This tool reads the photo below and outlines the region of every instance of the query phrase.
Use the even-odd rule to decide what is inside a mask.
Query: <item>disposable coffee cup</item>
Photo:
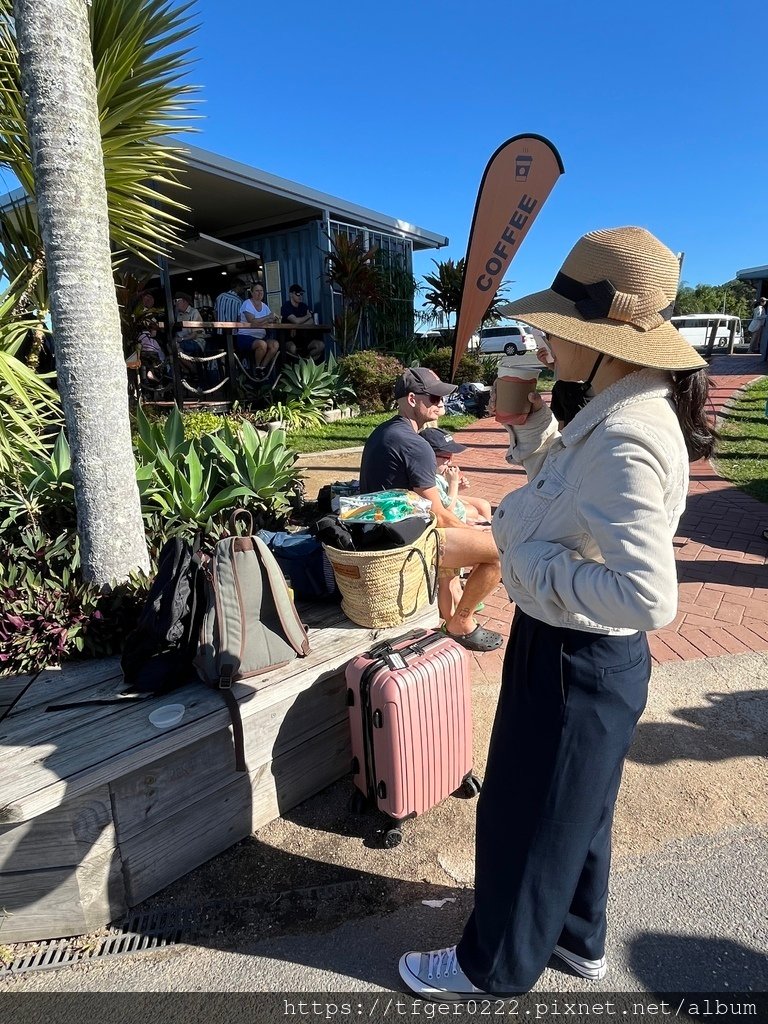
[[[500,360],[496,385],[496,420],[502,423],[521,424],[532,410],[528,395],[535,390],[541,369],[516,366],[505,358]]]

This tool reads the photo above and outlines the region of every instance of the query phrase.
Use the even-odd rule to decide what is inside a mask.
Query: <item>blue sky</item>
[[[431,257],[464,256],[479,181],[488,158],[505,138],[525,131],[545,135],[559,148],[566,169],[508,272],[510,297],[548,285],[574,240],[587,230],[629,224],[645,225],[674,250],[686,251],[683,278],[689,283],[723,283],[742,268],[768,263],[767,179],[768,132],[762,127],[766,79],[759,5],[743,2],[651,0],[630,7],[614,1],[473,4],[465,0],[392,0],[387,4],[345,0],[256,5],[240,0],[199,0],[194,81],[203,86],[200,129],[194,144],[449,236],[449,248],[415,256],[416,276],[431,270]]]

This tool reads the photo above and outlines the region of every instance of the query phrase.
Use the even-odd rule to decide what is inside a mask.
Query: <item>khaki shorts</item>
[[[438,578],[442,579],[455,577],[461,575],[461,568],[444,568],[441,564],[445,551],[446,538],[445,537],[445,528],[436,528],[435,532],[437,536],[439,557],[438,566]]]

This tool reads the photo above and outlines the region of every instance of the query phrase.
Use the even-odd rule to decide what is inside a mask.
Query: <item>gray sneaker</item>
[[[553,954],[567,964],[575,973],[588,980],[601,980],[607,972],[607,961],[605,956],[595,960],[585,958],[569,951],[560,946],[555,946]]]
[[[439,1001],[450,1000],[462,1000],[488,994],[474,986],[464,973],[458,963],[455,946],[421,953],[413,951],[404,954],[399,961],[399,973],[405,985],[418,996]]]

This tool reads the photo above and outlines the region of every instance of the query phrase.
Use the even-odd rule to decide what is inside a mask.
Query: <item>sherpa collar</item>
[[[593,398],[562,431],[561,440],[564,446],[572,445],[580,441],[608,416],[618,410],[634,404],[660,398],[668,398],[671,392],[671,380],[668,372],[645,368],[634,372],[620,379]]]

